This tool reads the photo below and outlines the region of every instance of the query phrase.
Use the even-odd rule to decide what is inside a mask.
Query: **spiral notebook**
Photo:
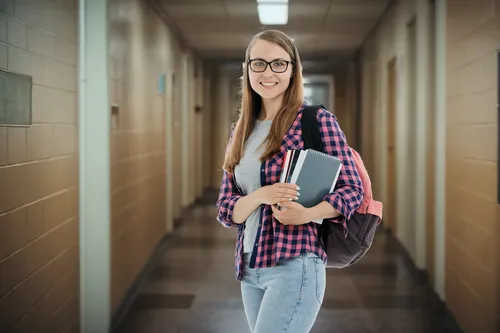
[[[342,162],[336,157],[311,149],[303,150],[288,151],[285,160],[284,167],[280,181],[297,184],[300,188],[300,195],[297,202],[308,208],[315,206],[320,203],[327,194],[333,192],[342,167]]]

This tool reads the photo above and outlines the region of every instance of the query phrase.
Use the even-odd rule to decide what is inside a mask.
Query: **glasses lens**
[[[286,71],[288,63],[286,61],[276,60],[278,61],[273,61],[271,64],[271,68],[274,72],[281,73]]]
[[[251,60],[250,66],[251,70],[255,72],[263,72],[266,68],[266,62],[259,60],[253,60],[252,62]]]

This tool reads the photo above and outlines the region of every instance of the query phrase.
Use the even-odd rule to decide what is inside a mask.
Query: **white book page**
[[[340,164],[340,168],[339,168],[337,173],[332,184],[330,191],[330,193],[333,193],[334,189],[336,184],[341,170],[343,166],[344,165]]]
[[[293,172],[292,176],[290,180],[290,183],[295,184],[299,174],[302,167],[307,154],[308,150],[301,150],[300,153],[296,163],[295,168]]]

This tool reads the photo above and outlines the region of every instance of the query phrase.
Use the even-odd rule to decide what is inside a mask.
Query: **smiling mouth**
[[[277,85],[279,83],[275,82],[261,82],[259,83],[265,87],[273,87]]]

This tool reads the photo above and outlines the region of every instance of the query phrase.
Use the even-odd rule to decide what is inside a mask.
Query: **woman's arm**
[[[323,202],[312,208],[310,213],[313,220],[320,219],[330,219],[337,222],[343,222],[350,218],[353,213],[361,204],[363,196],[363,190],[362,183],[354,163],[350,149],[347,143],[346,138],[337,121],[336,116],[326,110],[320,109],[317,116],[320,133],[325,152],[330,155],[338,157],[342,163],[342,167],[333,193],[326,195]]]
[[[326,219],[331,219],[339,217],[341,215],[339,211],[333,207],[330,203],[326,201],[323,201],[317,205],[313,207],[309,208],[309,214],[310,218],[308,218],[312,221]]]
[[[272,205],[289,202],[298,199],[298,188],[296,184],[282,183],[276,183],[272,185],[264,186],[245,196],[238,193],[232,175],[224,171],[224,174],[221,189],[217,203],[218,212],[217,217],[218,221],[227,227],[233,227],[244,223],[251,214],[261,205]]]
[[[245,221],[238,223],[233,222],[233,216],[235,209],[235,207],[239,200],[244,197],[237,191],[232,174],[231,174],[224,170],[223,174],[222,183],[220,189],[219,196],[216,204],[217,208],[217,221],[223,225],[228,228],[232,227],[236,227]]]
[[[258,196],[258,190],[243,197],[238,200],[234,207],[234,211],[232,217],[232,221],[237,224],[241,224],[245,222],[250,215],[262,204],[260,199]]]

